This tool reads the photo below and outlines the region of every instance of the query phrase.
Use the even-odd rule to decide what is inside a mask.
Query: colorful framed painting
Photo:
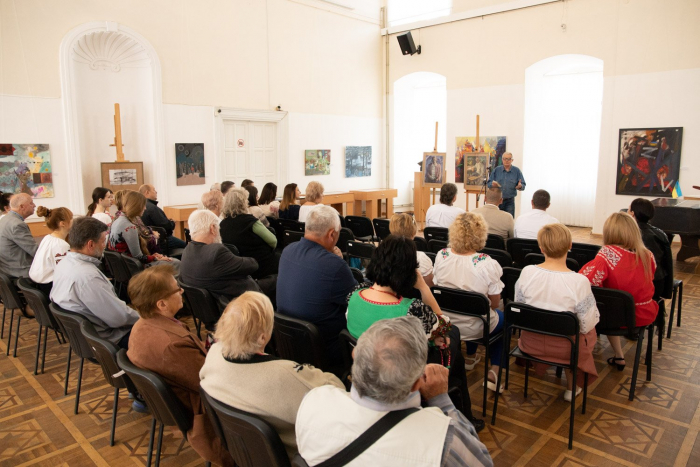
[[[446,158],[446,153],[426,152],[423,156],[423,162],[422,169],[423,167],[422,186],[425,187],[441,187],[446,181],[446,170],[445,166]]]
[[[52,176],[51,158],[48,144],[18,144],[0,143],[0,191],[7,193],[25,193],[35,198],[50,198],[55,196],[53,187]]]
[[[324,175],[330,175],[330,167],[331,157],[330,150],[305,150],[305,176]]]
[[[176,170],[176,185],[181,186],[198,185],[205,184],[205,172],[204,143],[175,143]]]
[[[656,128],[620,129],[617,163],[616,194],[638,196],[672,197],[672,191],[679,179],[681,160],[681,148],[683,131],[683,127],[664,127]]]
[[[345,173],[347,178],[358,177],[364,177],[371,176],[372,156],[372,146],[346,146],[345,151]]]
[[[472,153],[487,153],[491,156],[489,162],[493,168],[502,164],[502,156],[506,151],[506,136],[480,136],[478,147],[475,143],[475,136],[469,137],[457,137],[455,148],[455,183],[464,183],[464,164],[466,155]]]
[[[488,170],[490,160],[491,157],[489,153],[467,153],[464,158],[465,170],[463,182],[466,190],[478,190],[484,185],[484,180],[488,180],[489,175]]]

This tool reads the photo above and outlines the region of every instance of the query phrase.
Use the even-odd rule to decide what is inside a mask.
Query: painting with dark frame
[[[205,170],[204,147],[204,143],[175,143],[176,165],[176,186],[182,186],[205,184]]]
[[[441,187],[446,181],[446,153],[426,152],[424,155],[423,164],[422,166],[423,170],[422,185],[425,187]]]
[[[683,131],[683,127],[664,127],[654,128],[620,129],[617,163],[616,194],[638,196],[672,197],[672,191],[679,179],[681,159],[681,148]]]

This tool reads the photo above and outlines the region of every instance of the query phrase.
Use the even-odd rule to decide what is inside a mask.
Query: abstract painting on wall
[[[681,157],[681,147],[683,131],[682,127],[623,129],[619,130],[619,145],[617,167],[616,194],[639,196],[671,197],[673,189],[679,180]]]
[[[322,175],[330,175],[330,167],[331,157],[330,150],[305,150],[305,176]]]
[[[475,143],[475,137],[471,137],[457,137],[455,148],[455,183],[460,183],[464,182],[464,169],[465,155],[469,153],[489,153],[491,157],[490,165],[494,167],[502,164],[502,156],[506,151],[506,136],[480,136],[478,148]]]
[[[371,176],[372,156],[372,146],[346,146],[345,151],[345,169],[346,177],[362,177]]]
[[[177,186],[200,185],[205,183],[204,143],[175,143],[176,165],[176,173],[177,177],[176,182]]]
[[[50,152],[48,144],[6,144],[0,143],[0,191],[12,193],[25,193],[35,198],[47,198],[54,197]]]

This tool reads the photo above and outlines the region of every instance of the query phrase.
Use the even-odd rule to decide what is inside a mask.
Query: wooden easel
[[[476,129],[475,146],[477,154],[480,148],[479,127],[480,121],[480,117],[477,113],[476,118]],[[466,211],[469,211],[469,195],[473,193],[476,197],[480,193],[481,189],[477,190],[471,189],[465,189],[466,199],[466,203],[465,207]],[[477,209],[479,207],[479,203],[478,198],[475,203]],[[466,179],[466,166],[465,168],[465,181]]]
[[[102,186],[111,190],[114,192],[122,189],[137,190],[144,183],[143,170],[143,162],[131,162],[124,157],[121,127],[121,123],[120,106],[118,102],[113,105],[115,109],[114,120],[115,132],[114,143],[108,146],[116,148],[117,157],[115,162],[101,162],[101,170]],[[125,184],[122,174],[128,173],[126,178],[127,182]],[[135,181],[133,176],[135,174]]]
[[[111,147],[116,147],[117,160],[114,162],[130,162],[127,160],[125,160],[124,155],[122,148],[124,146],[122,142],[121,126],[120,107],[119,102],[114,104],[115,109],[114,122],[115,129],[115,133],[114,144],[108,145]]]

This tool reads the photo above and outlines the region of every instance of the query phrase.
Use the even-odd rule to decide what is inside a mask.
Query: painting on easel
[[[177,186],[184,186],[205,184],[205,172],[204,143],[178,143],[175,145],[176,161],[176,173],[177,177],[176,182]]]
[[[479,145],[474,144],[476,137],[471,136],[469,137],[457,137],[455,148],[455,183],[460,183],[464,182],[465,157],[472,153],[488,153],[491,157],[490,163],[495,167],[502,164],[502,156],[506,151],[506,136],[494,136],[496,137],[487,136],[479,137]]]
[[[0,144],[0,190],[6,193],[25,193],[35,198],[49,198],[54,197],[51,162],[48,144]]]
[[[490,161],[490,155],[487,153],[473,153],[465,155],[465,167],[464,186],[466,190],[478,190],[482,187],[484,180],[488,178],[488,173],[487,169]]]
[[[446,153],[430,152],[424,153],[423,168],[423,174],[422,183],[424,187],[441,187],[446,181],[446,169],[445,165],[446,159]]]

